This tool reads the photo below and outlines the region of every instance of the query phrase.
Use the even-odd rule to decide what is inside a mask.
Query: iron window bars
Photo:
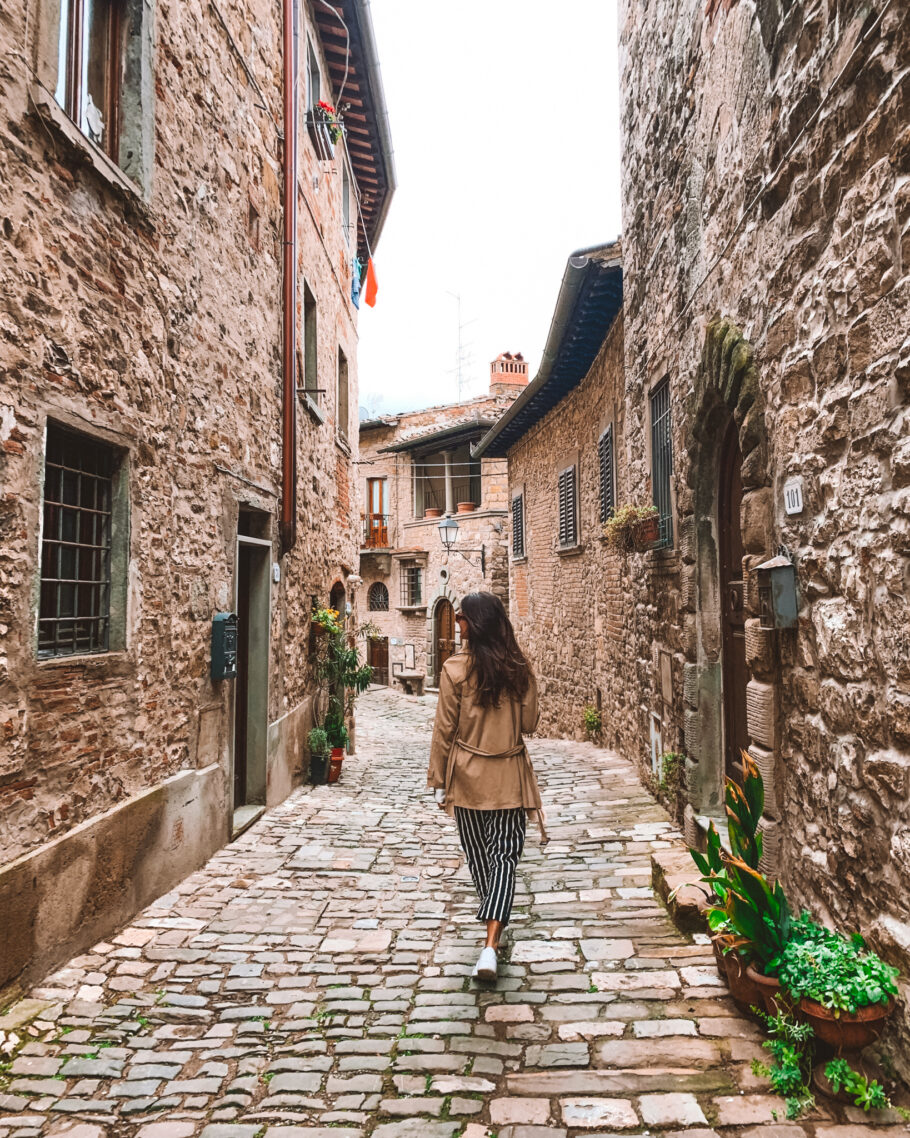
[[[576,467],[573,465],[560,472],[558,479],[558,543],[560,548],[567,548],[577,545],[578,541],[577,508],[577,488]]]
[[[388,589],[384,583],[380,582],[374,582],[370,587],[368,594],[368,607],[369,611],[389,611],[389,596]]]
[[[516,560],[525,556],[525,542],[524,505],[523,494],[518,494],[512,498],[512,555]]]
[[[659,533],[657,548],[671,547],[673,543],[673,533],[671,479],[673,467],[669,378],[662,380],[650,395],[651,430],[652,478],[653,502],[658,511]]]
[[[400,601],[401,607],[414,607],[422,604],[422,569],[419,565],[412,563],[402,563],[400,567]]]
[[[613,514],[615,510],[615,463],[613,433],[613,428],[611,424],[603,433],[598,440],[598,460],[600,479],[600,523],[605,523]]]
[[[49,424],[45,470],[38,646],[39,657],[46,657],[103,652],[110,648],[111,537],[114,455],[112,448]]]

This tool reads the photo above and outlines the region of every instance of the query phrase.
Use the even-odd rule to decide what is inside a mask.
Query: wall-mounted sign
[[[795,477],[788,480],[784,485],[784,499],[785,511],[787,515],[795,515],[801,513],[804,507],[803,498],[803,479],[800,477]]]

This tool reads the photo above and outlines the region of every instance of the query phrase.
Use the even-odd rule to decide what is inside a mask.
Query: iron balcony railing
[[[371,514],[363,517],[363,548],[386,548],[389,544],[389,514]]]

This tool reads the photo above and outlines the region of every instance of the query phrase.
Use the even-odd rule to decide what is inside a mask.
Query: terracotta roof
[[[494,425],[495,420],[487,418],[477,418],[471,417],[447,424],[444,428],[435,427],[401,439],[391,445],[381,448],[378,453],[399,452],[420,448],[430,443],[449,441],[463,441],[470,435],[485,431]]]

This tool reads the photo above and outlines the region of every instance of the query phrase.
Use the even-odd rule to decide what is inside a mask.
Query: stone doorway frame
[[[438,678],[436,660],[436,640],[435,636],[436,614],[436,609],[440,601],[448,600],[457,612],[461,597],[453,591],[447,580],[440,583],[435,594],[428,602],[427,611],[426,634],[427,638],[426,667],[426,684],[429,688],[438,686]],[[456,650],[460,643],[460,634],[456,623]]]
[[[743,498],[741,510],[745,553],[744,561],[747,655],[751,676],[747,689],[749,747],[765,778],[771,814],[776,810],[774,791],[775,745],[779,682],[769,633],[759,630],[757,592],[751,571],[767,556],[773,541],[773,518],[768,441],[764,411],[764,401],[752,347],[735,324],[719,316],[708,324],[700,365],[686,409],[691,511],[681,518],[682,602],[687,627],[684,693],[688,801],[685,835],[691,844],[698,844],[698,829],[713,818],[724,832],[724,719],[717,489],[720,471],[720,438],[732,418],[737,428],[742,459]],[[766,838],[766,857],[775,858],[776,834]]]

